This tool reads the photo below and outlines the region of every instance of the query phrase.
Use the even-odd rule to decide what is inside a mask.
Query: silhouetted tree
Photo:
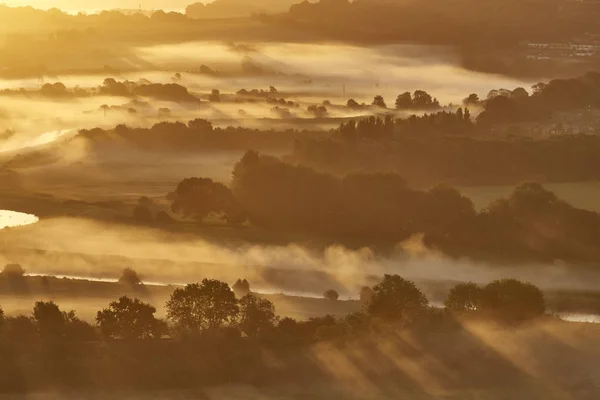
[[[39,332],[42,337],[60,337],[64,335],[66,331],[66,320],[64,314],[54,302],[43,302],[39,301],[35,303],[33,311],[33,317],[37,325]]]
[[[349,99],[347,102],[347,107],[354,109],[362,108],[361,107],[361,105],[353,99]]]
[[[334,301],[338,300],[339,296],[339,293],[336,291],[332,289],[328,289],[330,290],[325,291],[323,295],[323,296],[325,299]]]
[[[30,317],[22,315],[8,318],[5,319],[5,330],[7,337],[14,341],[28,341],[32,340],[37,337],[38,331],[34,320]]]
[[[245,279],[241,280],[242,279],[238,279],[234,284],[232,288],[237,298],[242,298],[250,294],[250,286],[249,282]]]
[[[173,200],[172,207],[173,212],[180,213],[187,217],[192,217],[196,219],[201,220],[212,213],[216,214],[220,214],[230,218],[233,218],[240,214],[238,205],[229,188],[222,183],[216,182],[209,178],[189,178],[182,181],[174,192],[169,195],[169,199]]]
[[[136,222],[143,223],[148,223],[153,222],[154,219],[152,213],[147,206],[139,204],[134,207],[133,214],[132,213],[133,218]]]
[[[21,265],[17,264],[7,264],[0,275],[5,278],[10,279],[16,280],[21,279],[23,278],[25,274],[25,270]]]
[[[175,290],[166,305],[167,317],[180,334],[197,334],[205,330],[220,327],[233,322],[237,316],[239,311],[235,294],[226,283],[215,280],[204,279],[201,284],[190,284]]]
[[[432,99],[432,96],[425,91],[421,90],[416,90],[413,94],[413,98],[412,102],[413,108],[420,109],[425,109],[438,108],[440,105],[437,99]]]
[[[137,339],[160,338],[164,332],[163,331],[164,325],[158,320],[154,316],[156,309],[152,306],[137,299],[132,299],[124,295],[117,301],[110,303],[109,307],[97,313],[96,321],[99,327],[101,334],[106,338]]]
[[[478,309],[481,299],[482,289],[474,283],[470,282],[468,283],[461,283],[452,288],[444,304],[447,309],[453,311],[473,311]]]
[[[122,273],[118,281],[120,284],[130,286],[132,287],[143,284],[142,281],[136,271],[130,268],[125,268],[122,272]]]
[[[417,288],[413,282],[404,279],[397,275],[389,275],[385,274],[382,282],[374,286],[372,300],[368,306],[368,310],[370,314],[384,319],[395,320],[413,316],[423,311],[427,307],[428,302],[424,294]]]
[[[462,101],[463,105],[467,107],[472,107],[480,105],[481,101],[479,97],[476,93],[472,93]]]
[[[363,286],[360,291],[359,297],[361,302],[366,305],[368,305],[371,301],[374,293],[372,288],[367,286]]]
[[[243,297],[239,303],[240,315],[239,328],[249,337],[256,337],[268,330],[272,329],[276,321],[275,308],[273,304],[266,299],[249,294]]]
[[[212,102],[220,102],[221,100],[220,95],[220,91],[216,89],[213,89],[211,92],[210,96],[209,94],[209,101]]]
[[[372,104],[374,106],[382,108],[387,108],[386,104],[382,96],[380,95],[376,95],[378,96],[375,96],[373,101]]]
[[[532,284],[519,281],[515,279],[501,279],[503,280],[493,281],[484,287],[481,294],[481,310],[492,317],[502,320],[513,321],[522,321],[538,317],[544,314],[545,310],[545,300],[543,294],[539,288]]]
[[[412,107],[412,96],[410,92],[404,92],[398,96],[395,102],[395,105],[396,109],[408,109]]]
[[[208,132],[212,132],[213,130],[213,126],[211,122],[207,120],[198,118],[196,119],[190,120],[187,125],[191,130],[197,131]]]

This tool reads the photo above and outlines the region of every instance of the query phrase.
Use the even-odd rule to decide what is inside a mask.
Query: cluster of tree
[[[419,116],[413,115],[405,119],[395,119],[388,115],[383,118],[373,116],[361,119],[357,121],[353,120],[346,122],[342,122],[336,132],[343,140],[354,142],[361,140],[384,141],[388,142],[397,138],[401,139],[408,134],[448,134],[463,135],[472,132],[475,126],[471,120],[470,112],[468,108],[464,109],[460,108],[455,112],[443,111]]]
[[[129,81],[118,82],[113,78],[106,78],[99,89],[99,93],[104,95],[121,96],[127,97],[138,96],[149,97],[161,100],[185,103],[200,103],[199,99],[189,93],[187,88],[175,83],[164,84],[156,83],[144,83],[140,84]]]
[[[590,72],[577,78],[552,80],[547,83],[539,83],[533,86],[531,96],[524,88],[518,88],[511,91],[506,89],[492,90],[484,101],[479,101],[483,106],[484,110],[477,118],[478,125],[486,127],[518,123],[533,120],[540,120],[558,112],[588,108],[600,108],[600,72]],[[479,102],[475,95],[471,95],[464,100],[465,104]]]
[[[438,101],[425,91],[421,90],[416,90],[413,94],[406,92],[398,96],[395,102],[395,108],[399,110],[405,110],[409,109],[420,110],[428,110],[439,109],[440,105]],[[384,109],[388,108],[384,98],[380,95],[376,95],[371,104],[372,107]],[[365,104],[360,104],[355,100],[351,98],[347,102],[346,106],[353,109],[363,109],[369,107]]]
[[[431,307],[423,293],[415,284],[396,275],[386,275],[377,285],[360,291],[370,295],[362,310],[343,317],[325,316],[302,321],[289,318],[277,318],[273,304],[260,296],[252,294],[236,299],[231,289],[223,282],[208,280],[175,289],[166,305],[166,320],[157,320],[155,307],[137,298],[121,297],[97,313],[95,326],[79,320],[73,312],[65,313],[53,302],[37,302],[31,315],[7,316],[0,310],[0,393],[57,391],[122,389],[155,392],[162,389],[194,388],[202,385],[268,383],[274,380],[279,385],[286,382],[308,383],[325,377],[321,363],[315,363],[315,355],[326,354],[321,351],[332,346],[338,355],[369,354],[366,365],[354,361],[353,367],[373,371],[373,365],[390,365],[390,351],[392,360],[414,362],[414,348],[421,349],[436,360],[436,369],[442,363],[453,371],[452,385],[458,375],[470,382],[474,377],[463,369],[457,370],[464,360],[464,349],[470,349],[469,358],[477,360],[477,372],[484,366],[498,372],[498,366],[507,365],[504,358],[497,364],[492,361],[497,347],[486,351],[478,335],[472,340],[469,331],[471,320],[479,326],[491,324],[496,332],[503,326],[503,337],[510,337],[514,325],[519,324],[519,336],[544,319],[544,298],[535,286],[513,280],[496,281],[480,289],[473,285],[459,285],[449,293],[446,310]],[[405,375],[392,369],[387,375],[396,382]],[[378,350],[369,344],[386,344]],[[406,337],[411,337],[410,346],[406,346]]]
[[[200,19],[207,18],[219,18],[242,17],[248,17],[255,14],[269,14],[287,12],[290,6],[296,3],[296,0],[262,0],[258,1],[242,0],[217,0],[206,4],[199,2],[189,5],[186,9],[186,16],[190,18]]]
[[[198,151],[216,149],[238,149],[245,150],[249,148],[270,149],[287,149],[291,148],[295,140],[310,136],[315,137],[324,136],[325,132],[303,131],[289,130],[284,132],[271,130],[262,130],[234,127],[223,128],[213,127],[211,122],[203,119],[194,119],[186,123],[178,122],[160,122],[149,128],[137,128],[120,125],[111,130],[99,128],[80,130],[74,140],[82,139],[90,141],[95,145],[120,146],[124,143],[141,149],[157,151]]]
[[[550,260],[558,259],[585,262],[600,261],[600,247],[595,239],[600,233],[600,215],[594,212],[577,209],[562,201],[539,184],[528,183],[518,186],[510,197],[496,201],[480,213],[475,210],[472,201],[456,190],[445,186],[436,186],[426,191],[410,189],[400,175],[389,173],[351,174],[342,178],[318,172],[306,167],[291,165],[269,156],[262,156],[255,152],[248,152],[234,167],[232,189],[208,179],[192,178],[181,183],[173,204],[174,211],[201,219],[212,213],[237,222],[247,219],[253,224],[269,229],[333,236],[340,239],[361,238],[362,244],[395,243],[416,234],[424,234],[425,244],[453,255],[515,260],[519,259]]]
[[[337,131],[327,140],[310,138],[296,141],[290,160],[320,170],[341,174],[357,171],[394,171],[402,174],[409,183],[421,186],[444,182],[454,185],[513,185],[525,181],[555,182],[596,180],[600,178],[596,154],[600,151],[600,137],[592,135],[556,135],[533,139],[521,136],[487,136],[478,134],[479,124],[472,123],[469,109],[459,109],[456,113],[442,112],[396,120],[370,117],[361,120],[343,123]]]
[[[231,333],[243,334],[250,338],[265,338],[270,340],[279,335],[295,336],[293,342],[333,339],[332,334],[356,334],[374,318],[391,323],[411,323],[431,310],[428,300],[415,284],[397,275],[385,275],[382,281],[372,288],[362,288],[361,297],[366,289],[370,293],[364,302],[364,310],[340,320],[331,317],[315,318],[305,322],[276,317],[274,305],[268,300],[249,292],[248,281],[237,280],[236,285],[242,297],[236,298],[234,291],[226,283],[205,278],[202,282],[175,289],[166,305],[166,321],[155,318],[156,308],[140,299],[123,296],[97,313],[95,327],[77,317],[74,311],[64,312],[53,302],[36,302],[31,317],[23,315],[7,318],[0,309],[0,327],[10,340],[27,341],[36,337],[69,340],[97,340],[99,336],[108,340],[120,339],[127,340],[159,339],[165,337],[191,338],[222,329],[229,329]],[[538,318],[545,313],[545,301],[542,292],[534,285],[513,279],[505,279],[492,282],[482,288],[472,283],[459,284],[450,291],[445,303],[446,310],[452,313],[469,313],[502,322],[520,322]],[[331,289],[323,295],[327,300],[338,301],[339,294]]]
[[[27,90],[23,88],[15,90],[7,89],[0,91],[0,95],[21,95],[32,96],[39,95],[45,97],[58,99],[65,98],[94,96],[98,94],[103,95],[129,97],[148,97],[160,100],[177,102],[182,103],[192,103],[196,104],[200,102],[198,98],[189,93],[187,88],[178,84],[174,83],[167,84],[153,83],[143,79],[138,82],[126,81],[117,81],[113,78],[106,78],[103,82],[102,86],[88,90],[77,87],[69,89],[61,82],[43,84],[39,90]]]
[[[425,110],[436,109],[440,108],[439,101],[426,92],[422,90],[416,90],[412,96],[410,92],[405,92],[399,95],[395,101],[395,105],[396,109],[412,109]]]

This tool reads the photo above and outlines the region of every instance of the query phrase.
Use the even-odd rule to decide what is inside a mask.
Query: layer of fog
[[[11,6],[30,6],[41,9],[46,9],[57,8],[63,11],[76,14],[80,12],[89,13],[93,13],[101,10],[120,9],[137,9],[142,4],[144,9],[162,9],[168,11],[179,11],[184,10],[187,5],[191,4],[189,0],[147,0],[142,3],[139,0],[7,0],[2,3]],[[211,0],[205,0],[206,4]]]
[[[443,104],[458,104],[468,94],[474,92],[483,97],[492,88],[530,87],[534,82],[526,82],[501,76],[472,72],[460,67],[456,56],[449,48],[427,46],[395,45],[364,47],[336,44],[257,43],[250,45],[240,45],[211,42],[194,42],[137,48],[134,55],[141,60],[144,70],[116,74],[114,79],[137,81],[143,78],[155,83],[178,83],[186,87],[196,96],[205,99],[212,89],[218,89],[225,95],[231,95],[243,88],[268,90],[269,86],[275,86],[280,93],[276,97],[300,104],[298,109],[290,108],[291,117],[307,119],[306,106],[328,100],[334,105],[328,108],[328,117],[337,118],[364,115],[365,111],[353,111],[343,107],[349,98],[369,104],[375,95],[382,95],[391,108],[398,93],[420,89],[427,90]],[[112,112],[105,114],[97,111],[101,105],[125,106],[130,99],[94,97],[59,101],[13,96],[0,98],[0,132],[9,129],[17,133],[12,142],[2,143],[2,150],[13,149],[36,142],[36,137],[52,132],[111,126],[121,123],[137,126],[147,126],[160,119],[183,120],[199,117],[210,119],[218,126],[243,126],[253,128],[295,128],[294,122],[273,113],[271,105],[265,103],[213,104],[198,108],[167,102],[151,101],[149,109],[134,115]],[[62,82],[69,88],[79,87],[85,89],[98,87],[108,74],[49,76],[45,82]],[[41,86],[39,77],[28,79],[0,80],[0,88],[36,90]],[[336,125],[320,121],[300,128],[330,128]],[[195,73],[202,64],[217,72],[211,75]],[[159,108],[170,108],[171,116],[158,118]],[[181,79],[173,80],[176,72],[182,73]],[[270,125],[269,120],[278,122]]]
[[[251,281],[255,290],[321,294],[326,289],[335,288],[345,297],[356,297],[360,286],[374,284],[385,273],[396,273],[419,282],[436,281],[470,281],[485,283],[491,280],[512,277],[532,282],[544,289],[597,290],[598,273],[558,263],[552,265],[526,264],[517,267],[494,265],[466,260],[453,260],[426,249],[418,237],[399,244],[396,252],[388,256],[377,255],[369,248],[354,250],[335,245],[319,250],[299,244],[279,245],[253,245],[244,243],[218,244],[190,234],[166,232],[156,229],[125,226],[79,219],[62,218],[45,220],[31,226],[12,229],[8,232],[0,231],[0,263],[21,263],[31,273],[117,279],[124,267],[135,268],[146,281],[170,284],[194,282],[206,277],[213,277],[233,283],[236,279],[245,277]]]

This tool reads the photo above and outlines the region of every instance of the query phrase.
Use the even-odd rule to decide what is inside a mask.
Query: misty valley
[[[150,1],[143,3],[127,1],[15,0],[0,6],[0,398],[15,399],[409,399],[523,399],[590,400],[600,398],[600,27],[600,4],[590,1],[494,1],[276,0]]]

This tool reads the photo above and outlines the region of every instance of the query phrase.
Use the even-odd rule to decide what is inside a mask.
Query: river
[[[7,210],[0,210],[0,230],[8,227],[12,227],[32,224],[38,222],[39,218],[35,215],[18,212]]]

